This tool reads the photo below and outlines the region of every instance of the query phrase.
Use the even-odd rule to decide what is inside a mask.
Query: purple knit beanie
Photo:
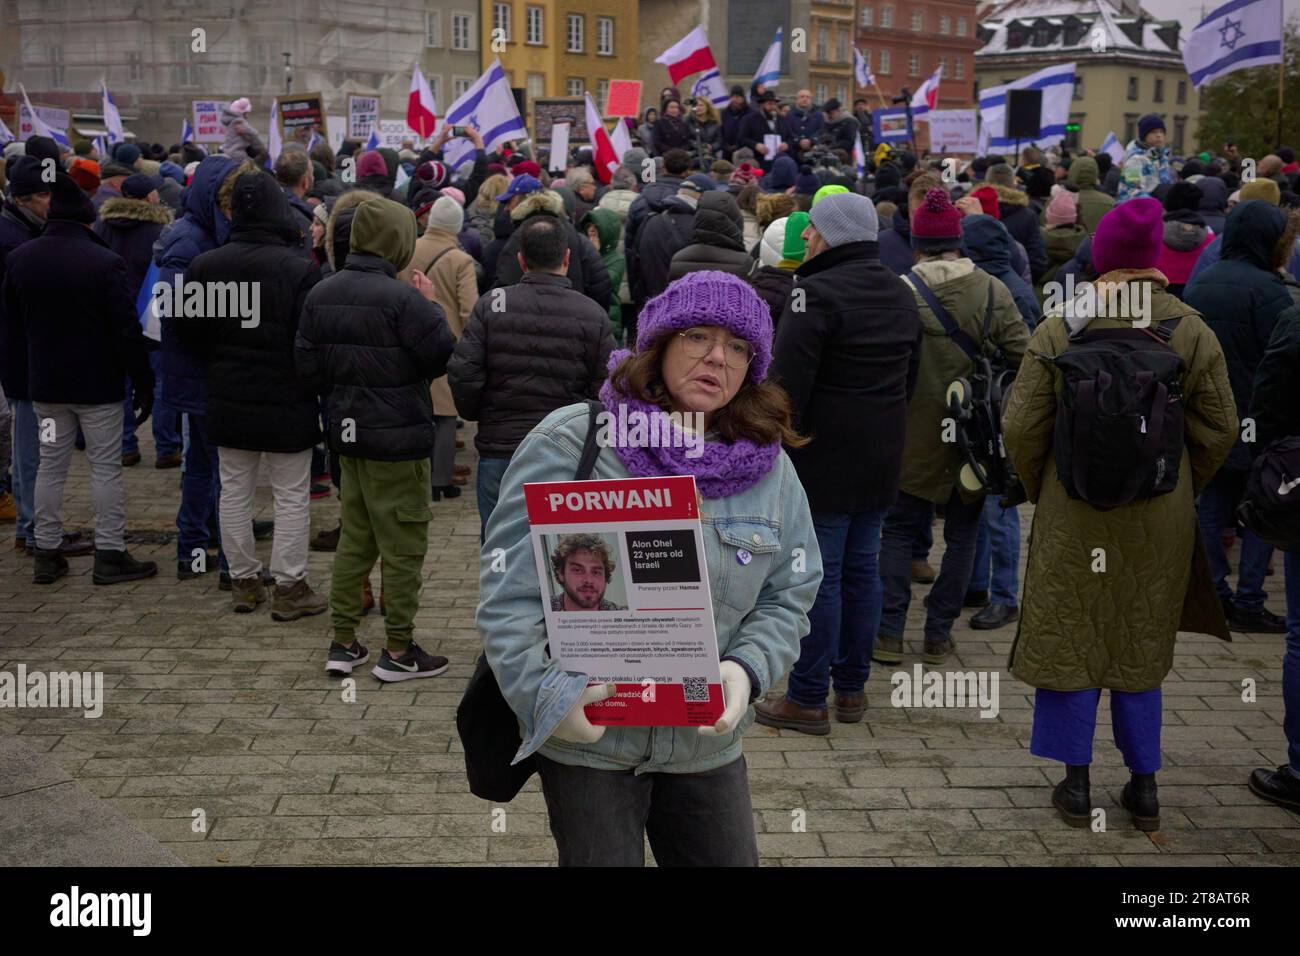
[[[1148,197],[1138,197],[1115,206],[1100,219],[1093,236],[1091,253],[1094,269],[1099,276],[1117,269],[1147,269],[1155,267],[1163,244],[1163,207],[1158,200]]]
[[[713,270],[691,272],[671,283],[666,290],[646,303],[638,317],[636,349],[640,352],[646,351],[667,334],[703,325],[722,327],[748,342],[754,350],[754,358],[749,367],[749,376],[756,384],[764,380],[771,361],[773,330],[770,310],[750,284],[731,274]],[[611,355],[611,368],[616,364]]]

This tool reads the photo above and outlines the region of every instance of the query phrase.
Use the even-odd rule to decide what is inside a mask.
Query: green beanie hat
[[[842,185],[836,184],[828,184],[817,190],[813,197],[811,205],[814,206],[820,201],[827,196],[839,193],[845,193],[849,192],[848,188]]]
[[[782,259],[802,263],[806,250],[806,244],[802,236],[811,221],[807,212],[797,211],[788,216],[782,248]]]

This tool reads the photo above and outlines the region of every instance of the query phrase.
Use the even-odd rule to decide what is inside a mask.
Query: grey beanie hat
[[[874,205],[870,199],[857,193],[839,193],[826,196],[813,206],[809,214],[811,224],[831,248],[853,242],[878,240],[879,229],[878,216]]]
[[[1011,166],[1005,163],[999,163],[990,167],[986,173],[986,181],[991,184],[1012,187],[1016,186],[1016,178],[1015,173]]]

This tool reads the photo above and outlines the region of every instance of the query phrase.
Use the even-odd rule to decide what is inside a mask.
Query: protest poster
[[[548,169],[552,171],[564,171],[568,163],[570,123],[556,123],[552,125]]]
[[[298,130],[314,128],[323,135],[327,136],[327,128],[321,93],[296,93],[277,96],[277,113],[286,140],[305,137],[297,136]]]
[[[225,140],[225,130],[220,121],[222,102],[215,100],[193,100],[192,104],[192,127],[194,132],[193,143],[219,143]]]
[[[609,83],[602,115],[607,118],[635,117],[639,116],[639,105],[641,96],[642,82],[638,80],[611,79]]]
[[[365,142],[380,120],[380,101],[378,96],[348,94],[347,138]]]
[[[33,103],[32,107],[38,117],[50,128],[66,135],[71,123],[71,110],[37,103]],[[26,103],[20,101],[18,105],[18,114],[16,134],[20,140],[25,140],[36,133],[36,127],[33,117],[28,111]]]
[[[881,108],[872,112],[874,139],[875,143],[909,141],[913,138],[911,126],[908,120],[908,111],[904,106],[895,108]]]
[[[570,144],[585,144],[590,141],[586,123],[585,97],[564,97],[562,98],[538,98],[533,100],[532,108],[534,129],[532,140],[538,143],[550,142],[552,127],[555,123],[570,123]]]
[[[960,153],[975,153],[977,145],[976,111],[972,109],[959,109],[955,110],[932,110],[928,112],[930,143],[930,150]]]
[[[715,724],[724,710],[712,600],[694,476],[669,477],[530,483],[524,487],[550,652],[563,670],[586,674],[593,683],[610,682],[618,687],[615,696],[585,708],[592,724],[639,726],[705,726]]]

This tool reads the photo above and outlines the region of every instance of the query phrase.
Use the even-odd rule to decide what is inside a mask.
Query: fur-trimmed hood
[[[544,189],[526,196],[510,213],[511,218],[518,224],[530,216],[540,213],[544,213],[563,218],[565,217],[565,209],[562,195],[552,190]]]
[[[172,221],[172,214],[166,206],[150,203],[146,200],[123,197],[117,197],[106,200],[101,206],[99,216],[104,220],[125,220],[166,225]]]
[[[999,202],[1014,206],[1028,207],[1029,201],[1029,197],[1027,193],[1022,190],[997,184],[992,184],[997,193]]]

